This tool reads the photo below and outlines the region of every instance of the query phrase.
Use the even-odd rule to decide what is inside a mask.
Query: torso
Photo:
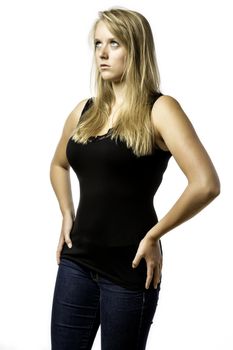
[[[90,142],[83,144],[76,142],[70,138],[67,144],[66,151],[67,159],[77,176],[80,185],[79,202],[71,234],[73,244],[71,249],[64,245],[61,254],[61,258],[67,258],[90,268],[124,287],[136,290],[144,288],[146,273],[146,264],[144,259],[138,268],[132,271],[131,263],[139,243],[145,235],[158,221],[153,202],[153,198],[160,185],[171,154],[155,148],[152,154],[137,157],[123,140],[112,141],[111,137],[90,138]],[[106,133],[112,125],[107,124],[101,131],[100,136]]]

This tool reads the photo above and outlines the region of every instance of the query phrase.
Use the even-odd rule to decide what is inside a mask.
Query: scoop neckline
[[[109,128],[107,132],[106,133],[101,135],[92,136],[89,138],[94,138],[94,139],[103,137],[109,134],[109,132],[114,128]]]

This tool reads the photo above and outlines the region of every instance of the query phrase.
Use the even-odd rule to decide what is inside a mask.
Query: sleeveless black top
[[[131,148],[126,147],[125,142],[119,140],[115,141],[110,138],[111,128],[105,135],[90,137],[87,144],[78,143],[70,138],[67,144],[66,153],[69,164],[76,174],[79,181],[80,194],[79,203],[70,236],[72,241],[72,248],[68,248],[65,243],[60,258],[65,258],[83,265],[97,272],[101,275],[122,286],[134,290],[143,290],[145,286],[147,269],[144,257],[136,269],[132,269],[132,263],[140,241],[146,234],[158,221],[153,204],[153,198],[162,180],[163,174],[167,167],[168,161],[171,156],[170,152],[155,148],[153,154],[139,157],[134,154]],[[80,119],[81,120],[83,114],[90,106],[93,101],[90,97],[83,110]],[[152,282],[150,288],[154,286]],[[162,94],[158,94],[157,98]]]

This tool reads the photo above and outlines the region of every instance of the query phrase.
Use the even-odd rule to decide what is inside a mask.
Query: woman
[[[145,349],[148,336],[156,308],[160,291],[162,264],[162,249],[160,238],[166,233],[195,215],[212,201],[221,192],[217,173],[205,149],[199,139],[191,123],[176,99],[160,92],[159,85],[159,74],[156,61],[153,37],[149,23],[140,13],[124,9],[111,9],[99,13],[99,17],[94,24],[91,34],[91,39],[94,46],[94,62],[96,66],[96,96],[81,101],[68,116],[51,164],[50,176],[52,185],[58,200],[63,217],[62,227],[57,250],[58,271],[54,293],[51,326],[52,350],[91,349],[98,329],[101,323],[101,350]],[[173,206],[163,218],[158,221],[153,205],[153,199],[172,155],[187,178],[188,184]],[[73,203],[69,170],[71,166],[77,175],[80,187],[80,199],[76,215]]]

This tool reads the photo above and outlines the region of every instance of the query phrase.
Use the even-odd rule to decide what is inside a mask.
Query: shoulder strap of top
[[[157,92],[154,99],[154,103],[160,96],[163,96],[163,93],[161,92]]]
[[[163,93],[161,92],[155,91],[150,97],[149,102],[151,106],[152,108],[153,106],[153,105],[159,97],[163,95]]]
[[[92,97],[88,99],[83,108],[79,119],[78,124],[78,126],[81,121],[82,121],[84,113],[89,109],[93,102],[93,98]]]
[[[80,116],[80,120],[81,120],[83,115],[91,106],[93,102],[93,98],[91,98],[93,97],[89,98],[85,104]]]

